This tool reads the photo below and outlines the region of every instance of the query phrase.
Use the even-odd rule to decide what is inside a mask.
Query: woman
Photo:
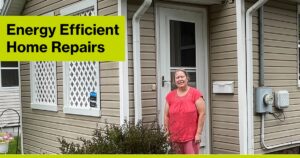
[[[202,93],[196,89],[188,85],[189,77],[187,71],[180,69],[175,71],[175,82],[177,89],[173,90],[166,95],[166,100],[164,120],[164,126],[167,133],[170,137],[170,142],[171,140],[173,150],[179,154],[199,154],[199,145],[201,141],[201,135],[205,119],[205,105]]]

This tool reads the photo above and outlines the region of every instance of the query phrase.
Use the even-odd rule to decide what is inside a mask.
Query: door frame
[[[184,11],[199,13],[203,15],[202,18],[202,32],[201,36],[203,44],[203,48],[199,51],[204,51],[205,65],[204,70],[205,74],[205,78],[204,79],[205,85],[200,86],[205,88],[203,89],[205,90],[201,90],[204,94],[208,95],[204,96],[206,107],[206,113],[205,130],[207,139],[206,140],[205,145],[206,143],[205,150],[201,153],[207,154],[211,153],[211,131],[210,104],[209,77],[208,60],[209,62],[208,53],[208,38],[207,31],[208,33],[207,24],[207,12],[206,8],[193,7],[189,6],[185,6],[173,4],[163,3],[158,2],[156,3],[155,4],[155,25],[156,31],[155,29],[156,37],[156,53],[157,81],[157,108],[158,120],[161,125],[163,125],[163,121],[160,116],[164,109],[162,109],[163,105],[162,104],[162,100],[166,97],[161,95],[162,89],[161,84],[162,86],[161,78],[162,74],[161,65],[163,61],[161,60],[160,43],[160,10],[161,8],[172,9],[176,9]],[[199,81],[199,73],[197,77]],[[196,54],[196,57],[199,57],[199,55]]]

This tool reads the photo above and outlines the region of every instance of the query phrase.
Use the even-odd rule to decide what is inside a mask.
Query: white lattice
[[[99,62],[68,62],[70,63],[65,63],[64,76],[66,79],[64,84],[66,92],[64,98],[65,96],[64,105],[64,112],[66,113],[83,115],[94,116],[100,116],[100,109],[99,76]],[[61,15],[86,16],[93,16],[97,15],[97,0],[89,0],[87,1],[82,1],[61,10]],[[89,98],[91,92],[96,92],[97,96],[97,103],[96,107],[90,107],[90,103]]]
[[[32,102],[35,104],[39,104],[41,105],[45,104],[50,105],[56,105],[56,63],[54,62],[34,62],[32,63],[33,81],[33,94],[33,98]]]
[[[88,10],[83,10],[72,15],[79,16],[95,16],[96,15],[95,12],[94,8],[92,8]]]
[[[99,83],[98,74],[99,73],[98,68],[98,63],[96,62],[71,62],[70,61],[68,70],[69,74],[69,80],[68,78],[69,86],[69,107],[73,108],[88,109],[90,108],[89,101],[90,92],[94,92],[98,92]],[[99,103],[97,103],[97,107],[99,107]],[[99,97],[99,94],[97,93],[97,97]]]

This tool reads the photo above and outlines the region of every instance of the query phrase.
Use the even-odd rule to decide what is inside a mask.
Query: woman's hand
[[[196,134],[195,139],[195,143],[201,143],[201,135]]]
[[[165,132],[165,136],[166,136],[168,143],[170,140],[169,131],[167,130]]]

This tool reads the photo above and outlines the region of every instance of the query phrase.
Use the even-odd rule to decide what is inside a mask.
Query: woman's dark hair
[[[176,69],[174,75],[174,82],[175,80],[175,76],[178,71],[179,73],[179,71],[184,73],[187,78],[188,81],[190,81],[190,79],[189,75],[187,71],[183,69]]]

